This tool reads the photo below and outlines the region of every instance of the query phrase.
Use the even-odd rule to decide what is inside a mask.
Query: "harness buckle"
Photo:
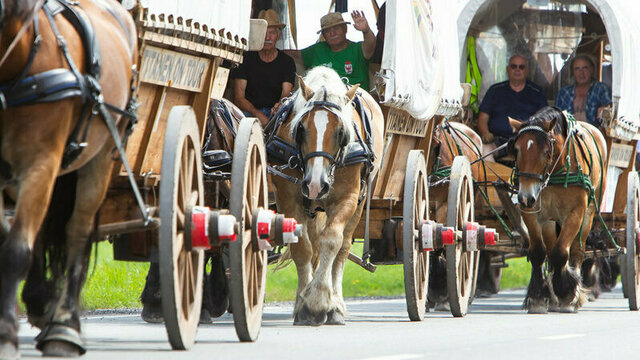
[[[299,167],[299,157],[297,156],[292,156],[288,159],[287,163],[288,167],[292,169],[295,169]]]

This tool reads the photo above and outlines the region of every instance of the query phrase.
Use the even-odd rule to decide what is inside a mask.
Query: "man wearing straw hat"
[[[342,78],[346,78],[350,84],[360,84],[361,89],[369,90],[369,61],[373,55],[377,39],[371,30],[363,12],[354,10],[351,14],[354,28],[363,33],[364,41],[357,43],[347,40],[346,35],[348,22],[344,20],[342,14],[338,12],[329,13],[321,18],[321,27],[320,32],[325,40],[317,43],[302,50],[301,54],[304,65],[307,69],[317,66],[326,66],[334,69]]]
[[[245,52],[243,63],[231,73],[231,78],[235,81],[234,102],[247,116],[257,117],[263,126],[268,122],[272,109],[276,109],[280,99],[288,96],[292,90],[295,79],[295,64],[292,58],[276,48],[276,43],[281,35],[281,30],[286,26],[279,21],[278,14],[272,9],[260,11],[258,18],[266,20],[268,25],[263,48],[257,52]]]

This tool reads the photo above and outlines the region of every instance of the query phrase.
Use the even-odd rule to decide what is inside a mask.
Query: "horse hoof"
[[[81,350],[76,345],[62,341],[48,341],[43,347],[42,352],[44,357],[51,357],[72,358],[79,357],[81,354]]]
[[[48,325],[36,338],[36,348],[41,351],[45,357],[63,357],[67,358],[72,357],[77,357],[86,353],[86,350],[84,341],[77,330],[71,327],[63,325]]]
[[[150,323],[156,324],[164,322],[161,305],[159,304],[155,305],[149,304],[144,304],[142,310],[141,317],[145,322]]]
[[[212,324],[211,316],[208,310],[203,308],[201,311],[199,322],[199,324]]]
[[[344,325],[346,324],[345,320],[344,315],[340,313],[336,310],[332,310],[327,314],[327,319],[325,323],[327,325]]]
[[[20,354],[17,347],[11,342],[8,342],[0,344],[0,359],[5,360],[13,360],[18,359],[20,358]]]
[[[324,324],[327,320],[327,313],[323,312],[317,314],[313,314],[305,304],[295,316],[294,319],[294,325],[309,326],[319,326]]]
[[[220,299],[214,299],[213,304],[213,306],[209,309],[210,315],[211,317],[216,318],[217,318],[225,314],[225,313],[229,307],[229,299],[226,295],[224,298]]]
[[[559,313],[577,313],[578,311],[577,307],[574,305],[562,305],[564,306],[559,306],[554,310]]]
[[[443,312],[447,312],[451,311],[449,302],[448,301],[446,302],[439,302],[435,304],[434,310],[437,311]]]
[[[530,306],[528,309],[528,314],[547,314],[548,312],[548,308],[544,306],[540,305],[536,305],[538,306]]]

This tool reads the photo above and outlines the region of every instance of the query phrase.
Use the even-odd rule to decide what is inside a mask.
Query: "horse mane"
[[[568,134],[568,124],[566,119],[563,113],[559,108],[551,106],[546,106],[538,111],[528,119],[528,121],[522,126],[539,126],[544,128],[546,122],[555,119],[557,120],[553,130],[553,133],[557,135],[561,135],[566,138]],[[536,137],[540,136],[540,141],[544,142],[545,137],[544,134],[536,132]]]
[[[6,8],[5,11],[5,17],[14,16],[18,17],[21,19],[25,20],[29,15],[33,13],[34,7],[39,0],[10,0],[5,3]]]
[[[290,127],[292,135],[302,119],[302,115],[306,113],[307,104],[316,101],[324,101],[336,104],[341,108],[339,119],[342,123],[349,136],[349,142],[355,137],[353,126],[353,108],[349,105],[349,100],[346,96],[347,89],[338,74],[332,69],[321,65],[310,70],[303,79],[304,83],[314,92],[313,98],[307,100],[302,96],[301,89],[297,89],[293,110],[293,118]]]

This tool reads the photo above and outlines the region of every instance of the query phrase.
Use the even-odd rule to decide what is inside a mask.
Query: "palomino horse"
[[[455,157],[462,155],[466,156],[470,162],[475,162],[471,167],[473,179],[481,179],[485,177],[481,161],[476,161],[482,156],[482,141],[479,135],[466,125],[458,122],[448,122],[442,117],[436,117],[434,129],[434,135],[427,165],[430,173],[432,185],[429,190],[429,202],[435,206],[435,221],[446,224],[448,208],[447,203],[449,190],[447,168],[449,171]],[[443,249],[431,253],[430,271],[428,295],[429,303],[437,308],[446,308],[448,300],[448,294],[446,274],[446,257]],[[471,268],[477,271],[479,260],[477,254],[462,254],[467,257]],[[476,204],[481,201],[478,197],[480,193],[476,193]],[[455,307],[463,304],[450,304]]]
[[[530,238],[529,257],[532,267],[532,274],[524,304],[529,313],[546,313],[551,305],[552,309],[564,312],[575,312],[582,305],[586,298],[581,282],[580,272],[586,241],[605,185],[606,169],[602,161],[607,158],[606,142],[599,130],[590,124],[569,119],[557,108],[545,107],[532,116],[519,130],[518,135],[509,146],[511,152],[515,154],[519,185],[518,200],[524,221],[528,229]],[[547,257],[550,281],[545,281],[542,265]]]
[[[361,217],[369,178],[373,178],[379,168],[383,144],[383,116],[379,107],[370,95],[354,86],[347,90],[336,72],[326,67],[315,67],[304,79],[300,78],[300,85],[290,117],[277,131],[277,136],[294,145],[297,150],[298,169],[283,170],[290,178],[302,175],[301,186],[279,176],[272,177],[276,190],[278,210],[304,224],[304,231],[299,243],[291,245],[288,249],[297,269],[298,279],[297,297],[294,312],[294,325],[344,324],[346,309],[342,294],[342,284],[344,265],[349,253],[353,233]],[[367,160],[350,165],[344,163],[354,145],[365,151]],[[370,119],[370,131],[365,131],[369,126],[351,104],[357,95],[360,99],[361,106]]]
[[[203,169],[205,179],[215,180],[205,182],[205,202],[215,208],[221,209],[229,207],[230,181],[220,181],[225,178],[220,172],[230,173],[234,141],[240,121],[244,116],[241,110],[228,100],[224,99],[211,100],[202,149]],[[212,317],[219,317],[225,313],[229,305],[227,280],[224,267],[221,248],[215,248],[205,253],[205,265],[211,260],[210,273],[205,272],[202,307],[200,323],[210,323]],[[156,259],[152,259],[144,288],[140,298],[143,305],[142,319],[151,323],[160,323],[164,321],[162,310],[160,291],[160,275],[159,264]]]
[[[1,41],[0,52],[1,132],[0,186],[4,191],[4,200],[12,204],[13,218],[6,219],[3,201],[0,237],[0,359],[18,358],[18,325],[15,312],[18,284],[28,275],[23,294],[30,322],[43,330],[36,339],[38,348],[46,355],[69,357],[84,353],[85,349],[81,338],[78,306],[80,291],[85,279],[96,213],[106,194],[113,163],[114,142],[108,128],[123,133],[129,121],[120,121],[123,109],[133,109],[132,92],[133,67],[137,59],[137,38],[134,22],[120,4],[113,0],[67,2],[32,0],[2,0],[0,10]],[[100,53],[109,55],[100,58]]]

